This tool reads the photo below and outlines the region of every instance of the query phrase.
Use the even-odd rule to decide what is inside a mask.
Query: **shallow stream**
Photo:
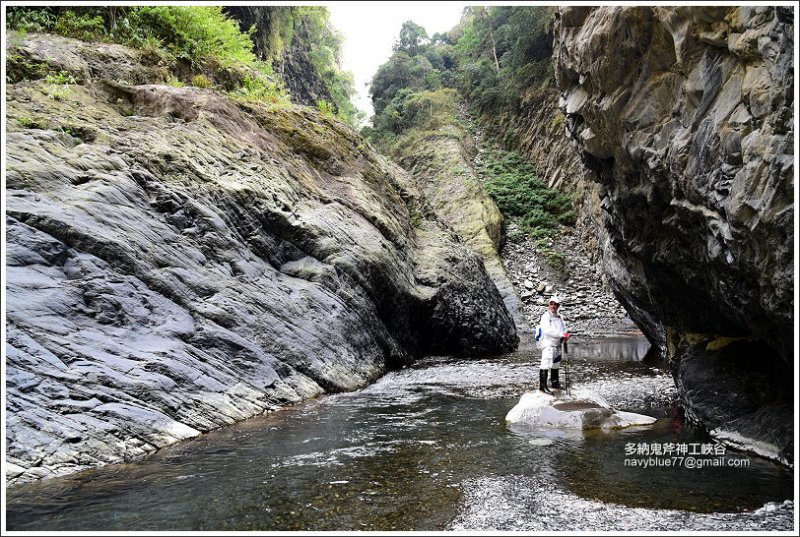
[[[706,434],[682,420],[672,380],[664,365],[645,362],[647,342],[633,337],[572,343],[568,375],[572,394],[597,393],[616,408],[659,417],[655,425],[608,432],[581,432],[506,425],[504,418],[525,390],[534,389],[538,373],[530,352],[523,351],[491,359],[473,360],[433,357],[386,376],[361,391],[328,396],[250,420],[165,449],[144,461],[111,466],[7,489],[7,530],[263,530],[378,530],[589,530],[792,530],[794,513],[792,471],[768,461],[729,450],[723,453]],[[672,456],[630,453],[646,445],[650,451],[671,446],[718,450],[695,458],[714,463],[705,467],[663,466]],[[629,466],[625,459],[655,460],[650,467]]]

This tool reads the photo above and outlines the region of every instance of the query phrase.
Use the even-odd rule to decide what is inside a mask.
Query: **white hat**
[[[553,302],[560,304],[562,303],[562,299],[559,294],[554,294],[549,298],[548,303]]]

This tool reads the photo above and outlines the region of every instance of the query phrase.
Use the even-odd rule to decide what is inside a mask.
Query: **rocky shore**
[[[526,237],[506,242],[501,252],[505,268],[521,300],[523,313],[530,327],[535,326],[546,309],[546,302],[552,294],[557,293],[563,297],[561,311],[566,320],[571,333],[578,336],[595,337],[624,334],[641,335],[639,330],[605,283],[602,274],[595,270],[575,228],[563,227],[558,234],[547,242],[548,256],[564,260],[563,268],[553,266],[544,251],[536,246],[533,239]]]

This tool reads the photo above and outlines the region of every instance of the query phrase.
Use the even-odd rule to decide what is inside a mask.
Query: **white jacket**
[[[561,344],[561,339],[563,335],[567,330],[565,323],[561,315],[553,316],[548,309],[542,316],[539,323],[542,329],[542,347],[554,346],[557,347]]]

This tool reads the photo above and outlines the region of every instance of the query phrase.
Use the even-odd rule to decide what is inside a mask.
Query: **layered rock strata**
[[[650,340],[667,353],[687,414],[722,438],[792,465],[793,294],[794,222],[793,10],[789,7],[685,7],[581,7],[560,9],[556,18],[554,52],[557,82],[568,129],[593,180],[594,213],[599,225],[598,241],[605,273],[617,297]]]
[[[95,465],[131,459],[176,441],[324,392],[355,389],[425,353],[476,355],[508,351],[517,343],[513,322],[480,259],[435,214],[408,173],[386,160],[342,123],[303,107],[237,101],[205,89],[114,83],[89,63],[77,61],[82,83],[54,86],[41,80],[10,83],[7,90],[6,263],[7,477],[10,483],[67,473]],[[80,58],[86,44],[59,39],[63,57]],[[56,68],[69,74],[72,62],[61,61]],[[27,36],[28,50],[35,49],[38,36]],[[139,69],[119,69],[117,80]]]
[[[472,165],[476,149],[470,142],[469,136],[454,125],[445,125],[419,136],[412,133],[414,142],[403,147],[395,157],[401,166],[411,173],[436,212],[464,241],[475,252],[482,258],[486,271],[501,294],[507,309],[514,320],[517,333],[523,346],[533,345],[533,333],[530,322],[524,316],[522,302],[503,263],[499,253],[505,242],[503,217],[493,200],[485,190]]]

